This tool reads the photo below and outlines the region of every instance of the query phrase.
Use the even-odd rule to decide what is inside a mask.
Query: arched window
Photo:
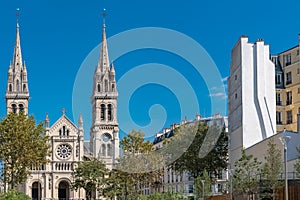
[[[112,105],[110,104],[108,104],[108,119],[110,122],[113,118],[112,113],[113,113],[112,109]]]
[[[17,108],[16,104],[12,104],[12,112],[15,113],[17,112]]]
[[[104,158],[106,155],[106,145],[104,144],[102,144],[102,150],[101,154]]]
[[[97,91],[100,92],[101,90],[100,84],[98,82],[97,87]]]
[[[21,112],[25,109],[24,108],[23,104],[19,104],[19,112]]]
[[[112,84],[112,90],[114,93],[115,89],[115,84]]]
[[[105,120],[105,105],[103,104],[101,104],[101,111],[100,116],[101,120]]]
[[[9,92],[12,92],[12,86],[13,85],[9,84]]]
[[[108,80],[105,80],[105,92],[108,92]]]
[[[34,182],[32,185],[32,189],[31,193],[32,199],[39,200],[41,200],[42,192],[42,188],[40,183],[38,182]]]
[[[26,90],[26,84],[23,84],[23,92],[27,91]]]
[[[69,199],[70,197],[70,187],[69,183],[65,181],[61,181],[59,184],[58,189],[58,199]]]
[[[20,90],[19,80],[17,80],[16,83],[16,89],[18,93]]]
[[[107,156],[111,157],[112,155],[112,149],[111,144],[108,144],[107,147]]]

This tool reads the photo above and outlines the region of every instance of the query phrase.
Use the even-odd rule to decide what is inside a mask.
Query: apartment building
[[[283,131],[284,129],[296,132],[298,131],[297,122],[297,114],[300,113],[300,54],[299,56],[300,33],[298,36],[298,45],[276,55],[272,55],[271,59],[275,65],[275,74],[276,90],[276,116],[277,132]]]

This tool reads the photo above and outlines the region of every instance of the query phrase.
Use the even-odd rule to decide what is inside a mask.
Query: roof
[[[183,124],[193,124],[198,122],[202,122],[208,124],[208,125],[212,125],[214,123],[218,126],[228,127],[228,117],[222,116],[215,116],[211,117],[203,118],[191,120],[187,121],[186,119]],[[156,136],[153,142],[154,145],[159,143],[163,141],[164,138],[169,138],[173,136],[174,136],[174,128],[171,128],[170,130],[164,133],[160,133],[156,134]]]

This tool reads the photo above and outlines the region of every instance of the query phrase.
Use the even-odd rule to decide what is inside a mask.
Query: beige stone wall
[[[279,53],[279,58],[281,65],[282,63],[283,69],[284,81],[285,89],[276,89],[276,93],[281,95],[281,105],[277,105],[276,110],[277,112],[281,112],[282,120],[282,124],[277,124],[277,132],[280,132],[284,130],[284,129],[293,131],[297,132],[297,114],[299,113],[300,109],[300,64],[299,55],[297,55],[297,54],[299,50],[299,46],[296,47],[291,49],[280,54]],[[287,104],[287,92],[291,92],[290,91],[292,92],[292,104],[288,105]],[[286,84],[286,77],[288,72],[291,72],[292,76],[292,81],[290,84]],[[292,111],[292,123],[288,124],[287,121],[287,111]],[[285,60],[288,55],[291,55],[291,64],[287,65]]]

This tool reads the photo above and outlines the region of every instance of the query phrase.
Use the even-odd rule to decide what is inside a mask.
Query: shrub
[[[22,193],[15,190],[11,190],[7,191],[7,192],[0,195],[0,200],[30,200],[32,199],[28,196]]]

